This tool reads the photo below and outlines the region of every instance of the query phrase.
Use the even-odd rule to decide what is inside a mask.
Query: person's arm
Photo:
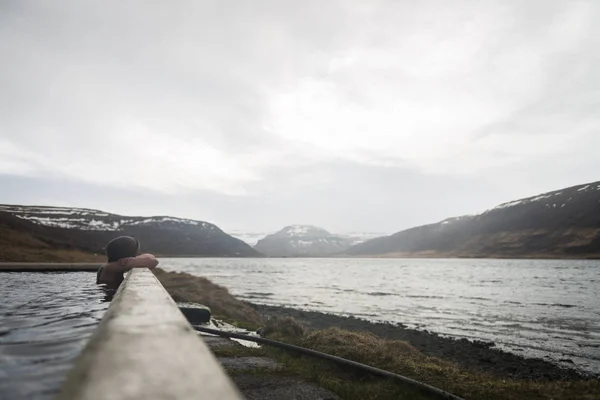
[[[114,271],[123,273],[130,270],[132,268],[146,268],[153,269],[158,265],[159,261],[151,254],[143,254],[136,257],[126,258],[121,259],[116,262],[109,263],[104,267]]]

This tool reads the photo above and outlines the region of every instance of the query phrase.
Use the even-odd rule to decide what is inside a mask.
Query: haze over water
[[[600,261],[578,260],[517,260],[443,259],[432,260],[416,259],[162,259],[161,267],[167,270],[183,271],[206,277],[226,287],[237,297],[257,304],[276,305],[343,315],[351,315],[368,320],[400,323],[454,337],[492,341],[501,349],[529,357],[539,357],[587,372],[600,373],[600,293],[597,289],[600,279]]]

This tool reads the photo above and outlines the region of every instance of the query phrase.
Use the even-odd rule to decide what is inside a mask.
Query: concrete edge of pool
[[[128,400],[137,399],[243,399],[238,390],[204,342],[196,333],[165,289],[148,269],[133,269],[127,275],[96,330],[71,370],[55,399],[59,400],[74,399],[90,400],[95,399]]]
[[[0,262],[0,272],[69,272],[92,271],[96,272],[103,263],[50,263],[28,262]]]

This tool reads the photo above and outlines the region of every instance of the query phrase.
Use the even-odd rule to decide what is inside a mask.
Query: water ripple
[[[262,304],[289,306],[308,310],[358,316],[369,320],[399,323],[448,335],[494,342],[502,349],[526,356],[543,357],[560,364],[567,354],[575,363],[568,366],[600,374],[600,346],[600,294],[595,283],[600,281],[600,261],[581,260],[480,260],[318,259],[167,259],[161,263],[168,270],[183,271],[206,277],[226,287],[234,294]]]
[[[0,296],[3,300],[0,306],[0,388],[0,397],[9,399],[47,399],[52,397],[106,310],[108,303],[103,302],[105,294],[95,285],[94,273],[1,273],[0,277],[3,283],[0,287]]]

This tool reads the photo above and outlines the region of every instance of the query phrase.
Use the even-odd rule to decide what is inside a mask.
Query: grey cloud
[[[229,228],[274,230],[287,223],[313,223],[334,230],[369,230],[390,231],[455,215],[478,211],[506,200],[596,179],[599,119],[598,27],[585,24],[598,19],[599,8],[595,2],[535,1],[530,2],[360,1],[269,1],[94,2],[90,1],[38,2],[4,2],[0,4],[0,57],[8,62],[0,63],[0,146],[1,202],[60,202],[133,214],[174,214],[209,220]],[[282,94],[298,94],[298,108],[292,101],[290,115],[299,119],[274,126],[273,106]],[[325,116],[318,114],[320,94],[305,93],[310,83],[325,91],[325,105],[345,111]],[[354,134],[375,142],[389,140],[389,150],[351,147]],[[305,137],[333,134],[326,129],[339,130],[339,148],[331,149]],[[138,173],[141,184],[119,183],[121,171],[113,165],[121,166],[123,176]],[[135,162],[158,163],[148,177]],[[160,181],[176,184],[181,190],[161,191]],[[462,144],[453,152],[445,152],[445,142]],[[195,153],[200,167],[187,168]],[[287,134],[303,122],[305,129]],[[557,144],[537,147],[533,135],[541,143]],[[408,138],[394,141],[394,133]],[[422,147],[411,148],[414,139]]]

